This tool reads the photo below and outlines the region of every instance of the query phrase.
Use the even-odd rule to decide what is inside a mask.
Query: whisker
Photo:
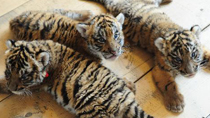
[[[27,95],[28,96],[32,96],[32,93],[29,89],[25,89],[25,91]]]

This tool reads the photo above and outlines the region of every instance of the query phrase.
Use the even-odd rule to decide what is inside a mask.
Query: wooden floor
[[[194,78],[190,79],[179,77],[176,80],[179,86],[180,91],[184,95],[186,106],[184,112],[179,114],[172,113],[166,110],[163,104],[163,99],[160,93],[155,86],[152,80],[151,74],[151,70],[153,63],[153,56],[147,53],[144,49],[133,48],[124,53],[116,62],[104,62],[105,65],[121,76],[126,76],[136,83],[137,89],[137,93],[136,97],[142,108],[150,114],[158,118],[210,118],[210,72],[200,71]],[[76,0],[0,0],[0,63],[0,75],[3,75],[5,67],[4,62],[5,40],[11,38],[11,34],[9,30],[9,20],[24,11],[29,10],[44,10],[57,8],[70,9],[76,9],[93,10],[93,12],[97,14],[106,11],[101,5],[95,3]],[[21,96],[0,94],[0,118],[23,118],[27,117],[34,118],[74,118],[74,116],[66,111],[54,101],[49,94],[42,92],[37,92],[30,96]],[[176,23],[186,28],[190,28],[192,25],[197,24],[204,28],[210,23],[210,0],[175,0],[171,4],[163,6],[161,9],[167,13]],[[201,42],[210,49],[210,27],[204,30],[201,35]]]

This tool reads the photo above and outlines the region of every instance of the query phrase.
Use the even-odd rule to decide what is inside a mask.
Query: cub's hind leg
[[[167,109],[173,112],[182,112],[184,108],[184,99],[182,95],[178,90],[176,83],[174,80],[174,78],[167,72],[163,70],[160,70],[162,69],[158,67],[160,66],[155,66],[153,70],[152,71],[153,79],[156,85],[163,95],[165,104]]]
[[[56,9],[52,10],[48,10],[48,12],[51,12],[63,15],[75,20],[81,21],[85,21],[90,19],[94,15],[92,11],[88,10],[69,10],[59,9]]]

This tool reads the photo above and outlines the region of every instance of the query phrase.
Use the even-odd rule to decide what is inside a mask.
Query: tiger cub
[[[34,41],[29,42],[25,41],[20,41],[8,40],[7,43],[8,50],[6,52],[6,66],[5,75],[7,82],[8,87],[11,92],[18,95],[27,94],[30,92],[30,88],[37,87],[41,87],[52,95],[58,103],[62,105],[68,111],[76,114],[80,118],[152,118],[152,116],[148,115],[141,109],[139,105],[135,99],[134,93],[128,88],[123,80],[117,76],[111,71],[97,62],[84,56],[68,47],[50,40]]]
[[[23,13],[10,21],[10,28],[17,40],[27,40],[50,39],[57,42],[64,44],[69,47],[73,48],[74,50],[78,51],[82,54],[100,61],[103,58],[110,60],[114,60],[122,54],[122,47],[124,43],[124,36],[122,30],[122,25],[124,21],[124,14],[119,14],[116,18],[109,14],[103,14],[92,16],[91,12],[86,10],[82,11],[77,11],[57,9],[56,10],[46,11],[28,11]]]
[[[115,15],[118,13],[123,13],[125,16],[125,21],[123,27],[123,31],[126,39],[132,43],[140,46],[155,54],[155,66],[152,71],[154,80],[157,86],[163,95],[165,104],[168,110],[175,112],[182,112],[184,108],[184,100],[182,95],[179,91],[176,83],[174,80],[177,74],[180,74],[186,77],[193,77],[197,72],[199,67],[210,67],[210,61],[209,63],[210,56],[210,52],[204,49],[201,45],[199,39],[199,35],[201,31],[199,26],[193,26],[190,30],[184,29],[180,26],[175,23],[163,12],[162,12],[158,6],[162,3],[170,2],[173,0],[90,0],[92,1],[96,1],[103,4],[107,9],[110,12]]]

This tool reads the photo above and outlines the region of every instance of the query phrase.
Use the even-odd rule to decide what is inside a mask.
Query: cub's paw
[[[83,21],[85,21],[91,19],[94,15],[94,13],[90,10],[82,10],[81,13],[82,16],[80,20]]]
[[[127,87],[135,94],[136,94],[136,88],[135,83],[131,81],[124,77],[123,80],[124,80]]]
[[[7,87],[7,82],[5,78],[3,77],[5,76],[0,76],[0,95],[1,93],[6,94],[11,93]]]
[[[170,95],[165,95],[164,97],[164,101],[167,109],[173,112],[182,112],[184,109],[185,104],[184,103],[184,98],[182,94],[174,94]]]

